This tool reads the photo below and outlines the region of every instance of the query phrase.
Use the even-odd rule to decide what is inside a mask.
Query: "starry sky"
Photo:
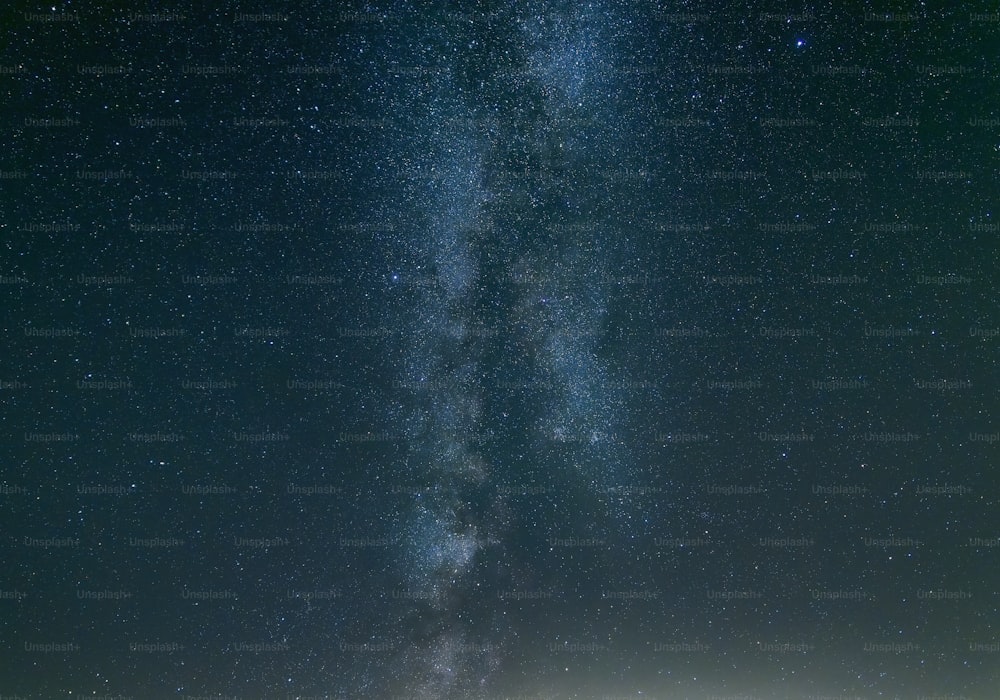
[[[517,2],[79,3],[10,3],[0,20],[0,317],[7,350],[0,355],[0,651],[0,698],[587,700],[989,700],[1000,696],[1000,582],[997,256],[1000,131],[997,8],[977,1],[951,10],[861,2],[787,5],[602,0]]]

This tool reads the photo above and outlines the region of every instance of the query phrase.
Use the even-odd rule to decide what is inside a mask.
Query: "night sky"
[[[996,700],[1000,695],[1000,312],[997,302],[1000,177],[1000,13],[983,1],[940,10],[914,5],[590,2],[159,4],[114,8],[57,0],[52,4],[11,3],[0,15],[0,330],[0,698],[588,700]]]

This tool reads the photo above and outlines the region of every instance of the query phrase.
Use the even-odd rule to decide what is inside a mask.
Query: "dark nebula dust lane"
[[[567,700],[990,700],[997,697],[997,342],[997,69],[991,62],[1000,20],[992,10],[626,2],[363,3],[333,7],[309,0],[282,7],[178,4],[125,10],[59,4],[5,11],[0,41],[0,318],[8,346],[0,358],[0,531],[0,698]]]

